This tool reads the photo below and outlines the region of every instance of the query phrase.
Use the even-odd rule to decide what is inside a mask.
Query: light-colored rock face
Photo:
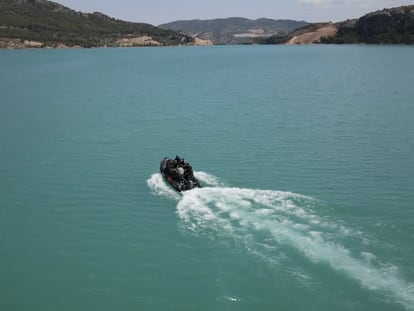
[[[152,39],[152,37],[148,36],[140,36],[142,37],[124,38],[116,41],[117,46],[125,47],[136,46],[158,46],[162,45],[161,43]]]
[[[46,45],[42,42],[28,40],[24,40],[7,38],[0,38],[0,48],[7,49],[13,49],[34,48],[40,48],[45,46]]]
[[[320,28],[315,31],[306,33],[292,37],[286,44],[291,44],[289,45],[298,44],[309,44],[318,43],[322,37],[329,37],[335,35],[337,31],[337,27],[333,24],[329,24]]]
[[[207,39],[203,39],[195,37],[194,39],[195,41],[194,40],[194,45],[202,46],[213,45],[213,42],[211,40]]]
[[[27,40],[23,40],[25,41],[23,42],[25,46],[29,47],[38,48],[42,47],[44,44],[44,43],[36,41]]]

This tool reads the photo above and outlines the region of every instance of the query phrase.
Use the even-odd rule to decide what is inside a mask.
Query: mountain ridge
[[[219,18],[206,20],[195,19],[191,20],[181,20],[155,26],[145,23],[136,23],[116,19],[99,12],[89,13],[78,12],[56,2],[47,0],[0,0],[0,48],[55,47],[118,47],[141,46],[196,45],[227,44],[308,44],[321,43],[334,44],[363,43],[386,44],[414,44],[414,5],[409,5],[375,11],[365,14],[361,18],[334,23],[311,23],[286,19],[273,19],[267,18],[251,19],[240,17]]]
[[[259,37],[269,37],[278,33],[285,33],[309,24],[304,21],[298,21],[286,19],[280,19],[276,20],[268,18],[251,19],[240,17],[229,17],[227,18],[220,18],[203,20],[197,19],[175,21],[159,25],[160,28],[184,32],[192,36],[196,36],[203,39],[211,40],[215,44],[239,44],[252,43],[252,38]]]

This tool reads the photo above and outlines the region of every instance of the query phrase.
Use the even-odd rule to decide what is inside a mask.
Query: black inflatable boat
[[[160,171],[162,175],[165,179],[173,188],[179,192],[193,189],[194,188],[200,188],[202,187],[199,181],[194,177],[194,173],[192,168],[190,164],[183,159],[178,156],[175,157],[177,158],[173,159],[166,157],[161,161],[160,166]]]

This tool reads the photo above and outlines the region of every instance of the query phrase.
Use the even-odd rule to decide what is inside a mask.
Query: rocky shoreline
[[[40,48],[70,48],[64,44],[57,44],[52,46],[40,41],[27,40],[11,38],[0,38],[0,49],[19,49]],[[81,47],[79,46],[72,46],[75,47]]]
[[[48,44],[44,42],[37,41],[12,38],[0,38],[0,49],[12,50],[16,49],[47,48],[56,48],[60,49],[67,48],[83,48],[78,45],[72,45],[70,46],[63,43],[53,44]],[[160,42],[155,40],[149,36],[141,36],[139,37],[125,38],[119,39],[110,44],[101,46],[98,46],[102,48],[113,47],[143,47],[166,46]],[[194,42],[190,44],[185,44],[188,45],[201,46],[214,45],[210,40],[206,40],[198,38],[194,38]]]

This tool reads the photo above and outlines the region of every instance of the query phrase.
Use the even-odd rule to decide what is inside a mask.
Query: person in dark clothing
[[[171,174],[174,168],[174,166],[172,162],[173,161],[168,161],[166,165],[166,172],[170,174]]]
[[[187,179],[192,179],[194,178],[193,171],[193,170],[190,164],[186,163],[185,162],[184,168],[185,172],[184,177]]]
[[[185,162],[184,158],[180,158],[177,154],[175,160],[177,163],[177,165],[182,166],[186,163]]]

